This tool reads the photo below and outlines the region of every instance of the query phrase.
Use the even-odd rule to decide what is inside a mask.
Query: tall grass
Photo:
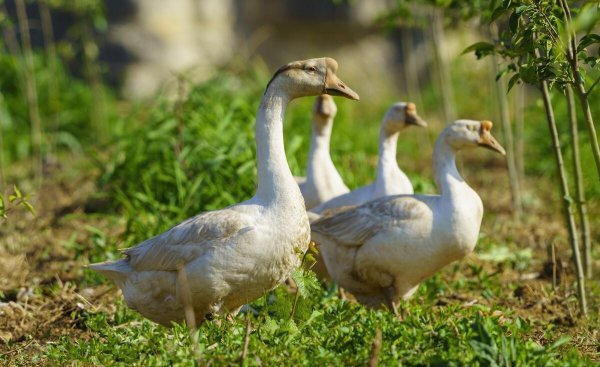
[[[115,198],[114,204],[124,210],[130,220],[129,227],[150,227],[152,232],[159,232],[177,220],[181,220],[201,211],[217,209],[251,197],[256,183],[256,170],[254,162],[254,118],[258,100],[252,97],[261,92],[258,87],[241,87],[239,77],[222,74],[201,85],[193,87],[184,100],[177,103],[165,101],[157,104],[139,124],[126,128],[115,139],[108,161],[101,161],[99,167],[102,173],[99,179],[100,186],[109,198]]]

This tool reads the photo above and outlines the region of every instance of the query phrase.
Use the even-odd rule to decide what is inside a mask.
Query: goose
[[[192,309],[197,324],[214,314],[235,315],[245,303],[255,300],[287,279],[294,267],[299,265],[298,254],[305,252],[309,244],[310,228],[302,196],[286,160],[283,137],[283,120],[287,103],[298,97],[325,94],[337,95],[356,100],[360,97],[336,76],[337,62],[329,57],[290,62],[277,70],[267,86],[257,113],[255,132],[258,172],[258,186],[255,195],[247,201],[219,210],[202,213],[183,222],[163,233],[124,251],[125,259],[89,265],[90,267],[115,282],[121,290],[128,306],[154,322],[166,326],[185,320],[185,313]]]
[[[319,214],[329,209],[338,207],[359,205],[379,197],[400,194],[410,194],[414,193],[412,184],[404,172],[399,168],[396,157],[397,142],[400,131],[412,125],[426,127],[427,123],[417,115],[415,103],[398,102],[392,105],[387,111],[382,120],[379,135],[379,154],[377,175],[375,182],[329,200],[310,210],[315,213]]]
[[[307,174],[305,178],[297,177],[296,180],[299,184],[301,193],[304,198],[307,210],[309,210],[320,204],[350,191],[344,183],[331,158],[329,148],[333,121],[337,113],[337,107],[331,96],[327,95],[321,95],[316,98],[313,108],[312,115],[312,130],[310,148],[307,163]]]
[[[328,271],[333,280],[356,297],[359,302],[374,308],[385,306],[396,312],[395,303],[399,298],[407,299],[415,292],[420,282],[447,264],[460,259],[471,253],[476,245],[483,213],[483,206],[480,197],[462,178],[456,168],[455,156],[458,151],[477,146],[485,147],[505,155],[505,150],[491,134],[492,125],[490,121],[457,120],[442,131],[435,144],[433,162],[436,183],[440,191],[440,195],[398,195],[382,197],[356,207],[339,208],[326,212],[319,218],[311,222],[312,240],[318,244]]]

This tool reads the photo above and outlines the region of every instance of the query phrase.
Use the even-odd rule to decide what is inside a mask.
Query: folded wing
[[[352,246],[360,246],[384,229],[405,226],[424,217],[431,211],[427,204],[413,196],[397,195],[399,196],[389,196],[377,199],[357,207],[345,207],[324,212],[321,217],[311,223],[311,230],[335,240],[339,245]]]

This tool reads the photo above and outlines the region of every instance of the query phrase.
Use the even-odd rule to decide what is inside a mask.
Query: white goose
[[[315,213],[323,213],[325,210],[345,206],[355,206],[383,196],[402,194],[410,194],[414,192],[411,182],[403,171],[399,168],[396,157],[398,136],[402,130],[412,125],[424,127],[428,125],[419,117],[414,103],[399,102],[391,106],[383,117],[379,134],[379,156],[377,174],[375,182],[329,200],[310,210]]]
[[[307,162],[307,173],[306,178],[297,177],[296,180],[300,187],[301,192],[304,198],[307,210],[312,208],[335,197],[342,195],[350,191],[344,183],[333,162],[330,155],[330,143],[333,121],[337,112],[337,107],[331,96],[327,95],[321,95],[316,98],[313,108],[313,115],[311,141],[309,154]]]
[[[210,313],[236,313],[242,305],[259,297],[287,279],[292,269],[299,265],[297,251],[306,251],[309,241],[309,225],[302,196],[286,161],[283,137],[283,119],[287,103],[295,98],[326,93],[358,100],[359,96],[336,77],[337,62],[329,57],[291,62],[279,69],[268,84],[257,114],[256,135],[258,174],[258,187],[255,196],[248,201],[220,210],[204,213],[189,219],[165,232],[125,251],[126,259],[90,265],[94,269],[114,281],[122,289],[127,305],[153,321],[166,326],[184,320],[184,301],[192,306],[197,324]],[[177,274],[186,273],[188,287],[182,287]]]
[[[405,195],[389,196],[377,199],[360,206],[329,211],[322,217],[311,223],[312,239],[318,244],[330,275],[340,286],[354,294],[359,302],[372,307],[388,306],[395,311],[395,301],[401,297],[408,298],[413,294],[420,282],[444,266],[465,256],[473,250],[477,240],[483,213],[482,201],[476,192],[467,185],[458,172],[455,163],[455,155],[458,150],[480,146],[490,148],[504,155],[505,151],[490,133],[492,122],[486,121],[458,120],[445,128],[436,141],[433,159],[433,168],[440,195]]]

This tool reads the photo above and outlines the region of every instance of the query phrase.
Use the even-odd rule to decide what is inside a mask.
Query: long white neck
[[[456,167],[456,151],[446,142],[444,134],[438,138],[435,144],[433,156],[433,169],[436,183],[438,187],[441,196],[451,195],[457,189],[467,185],[466,183],[460,175]]]
[[[301,194],[288,165],[285,153],[283,135],[283,121],[286,107],[290,99],[288,94],[278,89],[274,82],[265,92],[258,111],[255,129],[258,170],[258,187],[255,197],[261,202],[267,205],[301,198]]]
[[[396,156],[397,152],[397,144],[399,132],[388,132],[383,125],[379,133],[379,148],[378,171],[378,180],[381,176],[399,169]]]
[[[412,193],[412,186],[408,178],[401,170],[398,165],[396,156],[397,152],[397,143],[399,135],[398,131],[391,132],[386,129],[385,123],[382,123],[379,134],[379,154],[377,174],[375,185],[378,192],[388,195],[392,193]]]
[[[309,181],[313,176],[318,175],[320,170],[337,171],[331,159],[330,152],[330,141],[333,122],[333,118],[328,117],[323,124],[321,121],[315,121],[318,117],[313,117],[311,140],[308,160],[307,163],[307,181]]]
[[[446,229],[445,239],[440,250],[444,251],[444,256],[450,261],[460,258],[471,251],[476,244],[483,213],[483,206],[480,198],[476,192],[466,183],[457,170],[455,161],[456,151],[446,142],[444,134],[438,138],[435,145],[433,159],[433,168],[437,185],[440,192],[440,201],[437,210],[440,214],[440,218],[444,218],[439,226]]]

